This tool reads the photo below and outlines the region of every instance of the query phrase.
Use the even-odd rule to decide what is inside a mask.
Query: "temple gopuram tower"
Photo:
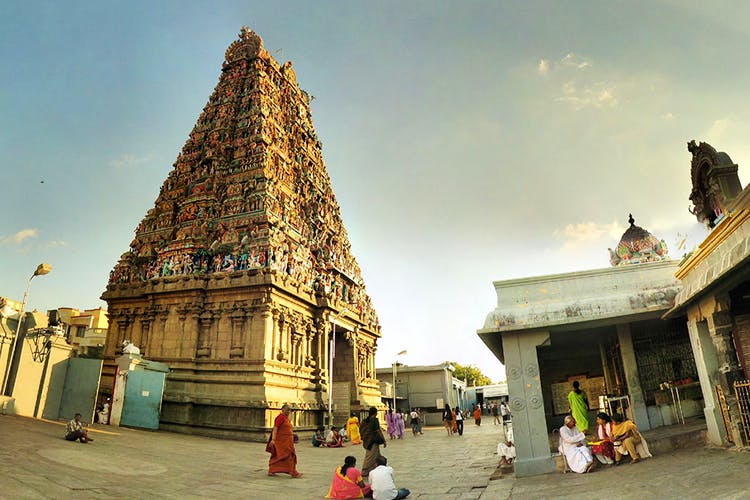
[[[161,427],[169,430],[248,439],[262,439],[285,401],[293,406],[294,427],[308,430],[324,422],[333,375],[334,421],[341,424],[348,413],[381,404],[374,359],[380,327],[351,248],[322,157],[321,144],[312,125],[309,95],[299,88],[291,62],[280,65],[269,55],[258,35],[244,26],[237,40],[228,47],[218,83],[160,191],[155,203],[137,227],[130,248],[115,266],[102,297],[108,304],[110,321],[102,386],[111,388],[114,377],[113,360],[125,339],[138,346],[144,356],[171,366],[162,406]],[[328,369],[334,352],[333,374]]]

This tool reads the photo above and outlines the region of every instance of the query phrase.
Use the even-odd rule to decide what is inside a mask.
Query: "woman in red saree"
[[[294,443],[294,437],[291,423],[288,417],[291,411],[289,404],[284,404],[281,409],[281,413],[276,418],[267,450],[271,452],[268,474],[272,476],[278,473],[286,473],[295,479],[303,475],[296,470],[297,458]]]
[[[612,422],[610,416],[602,412],[596,416],[597,428],[597,436],[598,440],[590,443],[591,451],[602,464],[608,465],[614,463],[615,456],[612,433]]]
[[[356,458],[352,456],[347,456],[344,461],[344,465],[335,469],[331,486],[325,498],[340,500],[346,500],[363,498],[371,494],[371,486],[365,484],[360,472],[355,466],[356,462]]]

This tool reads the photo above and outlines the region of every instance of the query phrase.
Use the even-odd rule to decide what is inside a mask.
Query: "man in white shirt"
[[[403,488],[397,489],[394,482],[393,475],[393,468],[387,465],[387,458],[381,455],[376,458],[377,467],[369,472],[369,478],[374,500],[398,500],[406,498],[410,493],[409,489]]]

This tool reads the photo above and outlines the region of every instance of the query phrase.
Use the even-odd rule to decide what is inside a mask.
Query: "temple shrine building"
[[[309,94],[299,88],[292,64],[275,62],[257,34],[245,27],[226,51],[218,83],[164,183],[154,205],[137,226],[134,239],[113,270],[102,299],[107,301],[110,321],[106,342],[102,388],[112,389],[115,359],[126,339],[138,347],[144,357],[171,366],[162,403],[160,428],[177,431],[249,439],[264,439],[283,402],[293,405],[293,426],[304,431],[322,424],[330,409],[337,424],[352,411],[362,411],[381,402],[373,361],[381,328],[353,253],[322,157],[321,145],[312,123]]]
[[[750,442],[750,389],[739,380],[748,377],[750,338],[750,264],[750,188],[741,191],[736,166],[725,153],[717,153],[709,144],[690,142],[693,213],[713,230],[700,247],[682,262],[669,259],[665,243],[638,226],[633,218],[615,250],[610,250],[611,268],[494,282],[498,306],[489,313],[479,336],[506,368],[517,455],[515,470],[519,477],[555,471],[549,436],[569,411],[567,395],[576,379],[588,395],[590,423],[600,409],[620,413],[633,420],[641,431],[677,423],[687,418],[705,418],[708,440],[715,444]]]

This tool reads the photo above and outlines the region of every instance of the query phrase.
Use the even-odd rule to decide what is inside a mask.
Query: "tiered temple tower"
[[[321,155],[321,144],[312,125],[309,95],[299,88],[291,62],[280,65],[268,54],[259,36],[244,26],[238,38],[227,49],[219,81],[164,184],[156,201],[136,229],[130,248],[115,266],[102,298],[108,303],[110,321],[105,354],[112,359],[126,338],[138,346],[146,357],[169,364],[171,369],[163,402],[161,427],[188,432],[259,439],[269,428],[282,403],[288,402],[297,408],[295,426],[304,429],[321,424],[328,405],[330,351],[335,352],[333,378],[337,423],[345,413],[381,403],[373,359],[381,329],[352,251]],[[102,388],[111,387],[114,373],[111,365],[102,378]]]

